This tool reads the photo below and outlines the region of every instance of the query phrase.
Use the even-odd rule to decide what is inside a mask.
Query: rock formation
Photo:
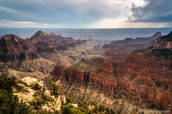
[[[38,55],[35,47],[26,41],[22,39],[15,35],[11,34],[10,35],[6,35],[1,38],[0,41],[0,61],[9,62],[7,61],[19,60],[23,60],[28,58],[29,59],[34,59],[38,57]]]
[[[146,38],[137,38],[135,39],[131,38],[127,38],[123,40],[113,41],[109,44],[106,44],[103,46],[104,52],[103,56],[104,54],[105,56],[119,59],[121,57],[126,56],[132,52],[133,51],[137,49],[142,49],[146,48],[150,46],[154,43],[155,39],[156,39],[162,36],[163,35],[159,32],[155,33],[153,36]]]
[[[86,41],[84,40],[76,40],[70,37],[64,37],[57,35],[53,33],[46,33],[41,31],[37,31],[32,37],[27,39],[23,39],[15,35],[11,34],[2,36],[0,40],[0,66],[4,67],[5,66],[11,68],[29,71],[34,71],[36,70],[45,72],[50,71],[53,66],[52,61],[54,65],[56,61],[65,62],[60,60],[65,58],[61,56],[66,51],[70,49],[86,43]],[[47,63],[47,68],[46,66]]]
[[[39,53],[42,52],[54,52],[59,50],[63,50],[63,51],[68,49],[69,48],[79,44],[85,43],[87,41],[81,40],[74,40],[73,38],[69,37],[64,37],[57,35],[56,35],[53,33],[45,33],[41,31],[39,31],[35,33],[29,40],[36,48]]]
[[[128,38],[124,40],[118,41],[113,41],[109,44],[103,46],[104,55],[100,55],[88,56],[88,54],[92,54],[90,51],[91,49],[85,46],[80,49],[75,49],[88,41],[83,40],[75,40],[72,38],[59,36],[52,33],[46,33],[39,31],[30,38],[28,39],[22,39],[17,36],[13,35],[7,35],[3,36],[0,40],[0,66],[5,66],[1,63],[6,63],[11,68],[16,68],[15,62],[18,62],[16,66],[20,66],[20,70],[25,71],[40,71],[44,73],[51,73],[55,78],[60,80],[66,83],[83,85],[88,89],[89,87],[101,91],[104,95],[111,96],[113,99],[124,98],[132,102],[138,106],[144,108],[144,106],[148,108],[166,110],[172,109],[172,40],[172,32],[165,36],[162,36],[161,33],[157,33],[151,37],[147,38],[135,38],[137,39]],[[47,109],[47,105],[42,108]],[[123,60],[119,58],[123,56]]]
[[[169,43],[171,42],[172,34],[168,34],[157,39],[155,43],[151,47],[134,51],[122,61],[114,61],[102,58],[95,58],[88,60],[82,60],[78,63],[68,68],[62,68],[57,66],[52,73],[60,79],[69,82],[82,83],[95,88],[99,89],[103,92],[108,95],[113,95],[115,99],[123,96],[127,99],[131,100],[140,106],[145,103],[148,109],[149,108],[165,110],[170,110],[172,105],[172,77],[171,79],[172,73],[172,58],[171,53],[172,51]]]

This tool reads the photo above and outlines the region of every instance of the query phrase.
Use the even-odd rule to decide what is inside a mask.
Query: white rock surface
[[[40,88],[44,88],[45,83],[42,81],[38,81],[40,82],[36,82],[42,87]]]
[[[53,112],[53,110],[48,106],[46,105],[48,104],[44,105],[41,107],[42,110],[47,111]]]
[[[50,90],[45,90],[44,93],[44,95],[49,96],[51,96],[51,94]]]
[[[31,85],[36,84],[34,83],[38,83],[41,87],[46,89],[47,90],[41,90],[44,95],[51,97],[51,99],[54,99],[50,101],[46,101],[46,103],[41,106],[41,109],[45,111],[53,112],[55,111],[59,112],[61,110],[62,102],[65,103],[66,103],[66,99],[65,95],[59,95],[58,97],[51,95],[51,91],[46,88],[45,83],[43,81],[39,81],[38,79],[30,77],[25,77],[23,78],[22,78],[20,82],[17,84],[20,86],[25,89],[23,90],[25,91],[19,91],[15,89],[15,93],[14,94],[18,96],[20,100],[26,102],[29,106],[31,101],[32,102],[34,100],[35,96],[34,96],[37,91],[37,90],[32,89]],[[76,104],[71,104],[75,107],[78,107],[78,105]]]
[[[71,105],[76,108],[78,107],[78,104],[76,104],[72,103]]]
[[[58,99],[55,101],[54,108],[55,111],[60,111],[61,109],[61,98],[59,96]]]
[[[65,95],[62,95],[61,98],[63,103],[65,104],[66,103],[66,99]]]
[[[31,86],[33,84],[38,82],[39,81],[35,78],[29,77],[25,77],[21,79],[22,82],[28,86]]]

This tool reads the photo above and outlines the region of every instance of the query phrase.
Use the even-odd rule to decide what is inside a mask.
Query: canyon
[[[74,97],[76,103],[79,99],[90,100],[103,104],[124,113],[139,113],[139,110],[149,109],[156,110],[162,110],[170,112],[172,111],[172,49],[172,32],[164,36],[159,32],[155,33],[153,36],[145,38],[128,38],[118,41],[113,41],[108,44],[104,44],[102,48],[96,49],[96,43],[92,40],[77,40],[73,38],[60,36],[53,33],[46,33],[38,30],[31,38],[23,39],[13,34],[5,35],[0,38],[0,67],[1,71],[6,70],[9,72],[13,71],[12,75],[16,77],[16,72],[37,72],[37,78],[44,80],[47,85],[53,80],[57,81],[62,84],[62,91],[67,95]]]
[[[109,59],[101,57],[88,59],[83,59],[78,63],[68,68],[61,67],[57,65],[53,73],[60,79],[69,82],[83,83],[94,88],[96,88],[101,91],[108,96],[113,96],[113,98],[121,98],[125,97],[125,98],[133,101],[137,106],[142,107],[144,103],[145,105],[144,107],[155,109],[164,110],[172,110],[172,78],[171,80],[172,72],[172,51],[171,42],[172,34],[170,33],[165,36],[161,36],[155,40],[155,41],[151,46],[147,48],[134,51],[127,55],[124,60],[120,60],[116,61],[116,57]],[[107,45],[104,46],[107,47]]]

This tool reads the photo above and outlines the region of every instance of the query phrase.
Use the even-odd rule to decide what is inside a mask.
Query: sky
[[[172,27],[172,0],[0,0],[0,28],[167,28]]]

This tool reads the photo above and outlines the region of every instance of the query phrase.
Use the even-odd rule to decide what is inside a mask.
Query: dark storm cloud
[[[148,22],[146,21],[151,22],[172,22],[172,0],[145,0],[146,3],[147,1],[146,5],[138,7],[136,7],[133,3],[132,8],[132,14],[129,18],[130,21],[135,21]]]

